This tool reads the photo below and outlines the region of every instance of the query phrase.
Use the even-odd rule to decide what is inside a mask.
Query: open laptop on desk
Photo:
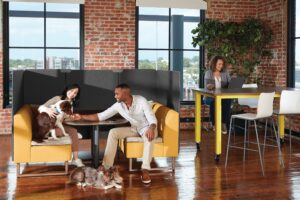
[[[234,79],[233,77],[229,83],[228,88],[229,89],[241,89],[244,83],[245,79],[246,78],[240,77],[234,77]]]

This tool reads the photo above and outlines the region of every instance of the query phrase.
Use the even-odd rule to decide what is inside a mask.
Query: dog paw
[[[115,183],[114,186],[115,187],[118,189],[121,189],[122,187],[122,185]]]

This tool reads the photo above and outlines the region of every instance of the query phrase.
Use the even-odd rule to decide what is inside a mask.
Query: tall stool
[[[267,119],[271,117],[273,112],[273,104],[275,92],[271,92],[273,93],[261,93],[258,99],[257,113],[246,113],[234,115],[231,116],[229,132],[227,149],[226,156],[225,165],[225,169],[227,166],[229,153],[229,149],[230,147],[234,148],[243,149],[244,153],[243,160],[245,160],[245,154],[246,150],[257,151],[259,152],[260,163],[263,176],[264,176],[264,169],[261,150],[260,145],[257,128],[257,125],[256,120],[261,119],[266,119],[265,130],[265,134],[267,130]],[[245,120],[245,127],[244,142],[244,146],[242,147],[237,146],[233,145],[230,144],[231,135],[234,119],[240,119]],[[257,150],[246,148],[247,123],[253,121],[254,123],[255,130],[256,136],[256,141],[258,149],[259,150]],[[278,132],[276,132],[273,119],[272,120],[273,124],[273,128],[275,133],[277,143],[278,151],[281,163],[282,165],[283,163],[283,159],[282,161],[280,146],[279,141],[279,137]]]
[[[280,101],[280,105],[279,110],[274,110],[274,114],[278,116],[281,115],[283,115],[288,118],[289,117],[290,117],[293,115],[299,115],[300,113],[300,91],[293,91],[283,90],[281,94]],[[291,122],[290,120],[286,120],[289,121],[289,135],[290,151],[290,155],[291,153]],[[278,133],[279,131],[279,126],[278,128]]]

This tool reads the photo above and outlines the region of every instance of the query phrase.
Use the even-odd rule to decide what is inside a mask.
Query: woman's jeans
[[[230,99],[222,99],[222,123],[228,124],[229,123],[230,115],[231,104],[232,100]],[[210,111],[210,119],[213,126],[215,125],[215,99],[210,97],[207,97],[203,99],[204,104],[209,105]]]

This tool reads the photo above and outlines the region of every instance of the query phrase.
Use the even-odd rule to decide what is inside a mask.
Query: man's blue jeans
[[[222,99],[222,123],[228,124],[229,123],[230,115],[231,104],[232,100],[230,99]],[[209,105],[210,109],[210,119],[213,126],[215,125],[215,99],[210,97],[207,97],[203,99],[204,104]]]

